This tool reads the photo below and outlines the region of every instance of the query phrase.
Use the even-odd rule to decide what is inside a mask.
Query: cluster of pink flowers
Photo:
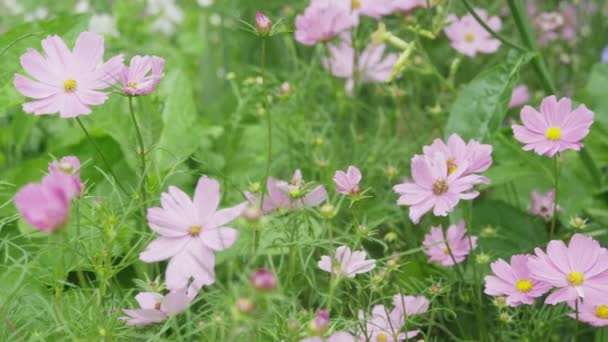
[[[540,33],[538,38],[539,42],[542,46],[547,46],[550,42],[561,40],[573,45],[575,43],[577,36],[577,9],[575,5],[568,5],[563,7],[561,11],[543,12],[539,12],[535,1],[531,1],[528,6],[528,14],[532,20],[534,27],[538,29]]]
[[[456,206],[461,199],[469,200],[479,196],[479,192],[472,190],[474,186],[481,183],[489,183],[488,179],[478,174],[488,169],[492,163],[492,149],[491,145],[482,144],[475,140],[471,140],[467,143],[458,135],[454,134],[448,138],[447,144],[438,138],[430,145],[423,148],[423,155],[415,155],[411,162],[411,173],[413,180],[394,186],[393,190],[400,196],[396,204],[409,206],[409,218],[416,224],[426,212],[433,210],[434,216],[447,216]]]
[[[502,43],[495,38],[469,13],[460,18],[453,14],[447,16],[450,23],[444,30],[446,35],[449,39],[453,48],[464,55],[475,58],[478,53],[488,54],[496,52]],[[489,17],[486,11],[482,9],[475,9],[475,13],[495,32],[501,31],[502,23],[499,17],[495,16]]]
[[[322,256],[320,262],[319,260],[318,265],[321,270],[341,276],[350,278],[354,278],[356,275],[366,273],[375,268],[376,264],[376,260],[372,259],[367,259],[367,255],[365,251],[356,251],[352,252],[347,246],[342,246],[337,248],[333,257],[329,256]]]

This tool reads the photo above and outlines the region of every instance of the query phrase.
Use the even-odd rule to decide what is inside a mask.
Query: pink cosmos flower
[[[335,255],[333,258],[329,256],[322,256],[320,261],[318,263],[319,268],[327,272],[336,274],[336,275],[350,278],[354,278],[356,275],[366,273],[375,268],[376,264],[376,260],[372,259],[366,259],[367,255],[365,251],[356,251],[352,252],[347,246],[341,246],[336,249]]]
[[[418,7],[423,7],[423,8],[427,7],[427,0],[393,0],[393,11],[399,11],[408,12]]]
[[[264,292],[269,292],[274,290],[277,286],[277,279],[275,275],[271,270],[264,268],[256,270],[251,277],[251,283],[254,288],[259,291]]]
[[[313,0],[304,13],[296,17],[296,22],[295,39],[302,44],[307,45],[314,45],[321,42],[325,42],[330,40],[340,33],[352,28],[358,24],[357,16],[353,14],[351,9],[344,6],[345,1],[321,0]]]
[[[130,96],[145,95],[152,93],[157,87],[164,76],[163,70],[165,62],[165,60],[156,56],[134,56],[131,61],[129,66],[124,66],[119,76],[120,81],[122,84],[122,89],[124,93]]]
[[[608,291],[608,250],[600,247],[599,243],[591,238],[581,234],[575,234],[571,239],[567,247],[563,241],[553,240],[549,242],[546,253],[539,248],[534,249],[536,256],[531,256],[527,264],[530,271],[532,279],[547,283],[557,289],[546,298],[545,303],[552,304],[574,301],[579,298],[590,299],[605,298]]]
[[[323,338],[318,336],[307,338],[300,340],[300,342],[351,342],[355,342],[355,339],[350,333],[342,331],[338,331],[330,336],[328,338],[324,339]]]
[[[41,184],[35,183],[30,183],[19,190],[16,194],[14,199],[16,207],[26,221],[35,227],[44,232],[50,233],[60,228],[66,223],[70,209],[70,201],[75,195],[75,190],[73,180],[70,176],[62,172],[53,172],[43,178]]]
[[[522,304],[533,304],[535,299],[543,295],[552,288],[549,284],[533,279],[528,268],[527,263],[529,259],[529,255],[513,255],[511,258],[511,264],[509,264],[502,259],[499,259],[490,265],[494,274],[495,275],[485,276],[485,293],[492,296],[506,296],[506,303],[512,307],[516,307]]]
[[[492,153],[493,149],[491,145],[486,144],[482,144],[477,141],[472,139],[467,143],[457,134],[452,134],[448,139],[447,144],[440,139],[435,139],[431,145],[423,146],[423,153],[431,158],[437,153],[441,153],[448,157],[447,162],[448,176],[454,172],[466,162],[467,167],[462,174],[464,176],[485,171],[492,165]],[[483,178],[484,182],[490,182],[484,176]]]
[[[393,67],[398,57],[395,53],[389,53],[384,58],[385,44],[376,45],[370,44],[358,57],[356,67],[355,64],[355,53],[350,42],[350,38],[346,38],[341,41],[339,45],[328,45],[331,58],[323,60],[323,65],[325,69],[330,70],[334,76],[347,79],[346,86],[346,91],[348,95],[352,95],[354,87],[355,81],[364,83],[367,82],[375,82],[379,83],[386,82],[389,78],[393,70]]]
[[[314,319],[310,322],[309,329],[310,331],[317,335],[322,335],[329,327],[330,320],[329,317],[329,311],[326,309],[322,309],[316,312]]]
[[[352,3],[353,11],[355,11],[362,15],[370,17],[376,19],[381,19],[381,17],[385,16],[390,14],[396,10],[394,2],[396,0],[356,0],[354,1],[350,0],[346,0]]]
[[[552,95],[543,99],[540,108],[540,112],[529,106],[525,106],[521,112],[521,118],[524,125],[513,125],[512,128],[516,139],[524,144],[523,150],[527,151],[534,150],[537,154],[551,157],[560,152],[571,149],[576,151],[580,150],[583,145],[581,141],[589,132],[590,128],[593,123],[594,113],[582,104],[573,111],[571,99],[563,98],[558,101],[556,97]]]
[[[59,161],[54,161],[49,164],[49,173],[62,172],[71,176],[73,183],[73,190],[67,191],[77,197],[82,194],[83,186],[80,176],[80,161],[78,157],[72,156],[65,156]]]
[[[29,49],[21,58],[21,64],[25,70],[34,80],[20,74],[15,74],[14,85],[21,94],[35,100],[23,104],[24,112],[38,115],[59,113],[62,118],[76,117],[80,115],[87,115],[91,113],[90,105],[99,105],[105,102],[108,96],[103,90],[114,84],[121,70],[123,61],[122,55],[116,56],[104,63],[103,59],[104,49],[104,36],[89,32],[82,32],[77,38],[74,48],[71,52],[62,39],[57,36],[49,36],[41,42],[46,56],[33,49]]]
[[[420,331],[416,330],[405,332],[399,332],[405,323],[403,313],[399,308],[395,308],[391,311],[383,305],[377,305],[372,308],[371,318],[370,316],[366,321],[366,329],[359,334],[359,342],[373,341],[397,342],[412,338],[418,335]],[[360,309],[359,314],[359,320],[365,320],[365,315]]]
[[[422,296],[405,296],[401,294],[397,294],[393,296],[393,305],[395,309],[396,309],[407,317],[408,316],[424,313],[428,310],[430,303],[426,297]]]
[[[362,176],[358,168],[354,166],[349,166],[346,173],[340,170],[336,171],[336,172],[333,178],[334,182],[336,185],[336,192],[347,195],[355,195],[360,192],[359,183],[361,180]]]
[[[540,194],[535,191],[531,193],[531,203],[528,210],[531,214],[540,216],[546,219],[552,218],[554,214],[555,190],[556,189],[552,189],[543,194]],[[558,205],[556,210],[561,211],[561,207]]]
[[[431,157],[424,155],[417,155],[413,157],[411,166],[413,182],[406,182],[394,186],[393,191],[400,195],[397,204],[410,206],[409,216],[413,223],[418,223],[423,215],[432,209],[435,216],[447,216],[461,199],[472,199],[478,196],[478,192],[472,190],[474,185],[487,182],[485,177],[473,174],[462,176],[469,167],[468,160],[463,160],[451,174],[448,170],[448,157],[440,152]]]
[[[444,28],[447,37],[450,39],[452,47],[463,54],[473,58],[479,53],[485,53],[487,54],[496,52],[501,45],[500,41],[496,39],[481,26],[471,14],[467,14],[460,19],[452,13],[447,19],[452,23]],[[502,23],[498,16],[489,17],[486,11],[482,9],[474,9],[478,15],[490,28],[496,32],[501,31]]]
[[[263,36],[268,35],[272,29],[272,21],[265,15],[263,11],[259,10],[256,13],[255,22],[255,26],[258,33],[259,34]]]
[[[246,201],[232,208],[218,209],[220,201],[220,185],[218,181],[203,176],[199,180],[192,200],[181,190],[173,186],[169,186],[169,191],[161,195],[161,206],[148,209],[147,219],[151,229],[161,235],[148,245],[145,251],[140,254],[140,259],[148,263],[161,261],[170,258],[166,272],[166,283],[168,288],[173,290],[187,287],[189,278],[194,278],[192,284],[196,288],[211,284],[215,281],[214,265],[215,261],[213,252],[227,249],[235,242],[238,236],[238,231],[225,225],[240,216],[247,205]]]
[[[530,97],[527,85],[521,84],[514,88],[512,94],[508,107],[511,108],[517,107],[526,104],[530,101]]]
[[[161,294],[153,292],[144,292],[140,293],[135,297],[141,309],[124,309],[123,312],[128,315],[119,318],[126,321],[128,325],[147,325],[161,322],[172,316],[179,314],[189,306],[192,300],[185,289],[179,289],[164,296]]]
[[[430,257],[428,263],[438,262],[445,266],[453,266],[454,262],[459,263],[463,262],[465,258],[471,251],[471,245],[467,236],[464,221],[454,225],[450,225],[447,231],[447,242],[444,234],[442,226],[431,227],[430,233],[426,234],[422,244],[425,248],[424,253]],[[477,247],[477,237],[472,235],[471,240],[473,250]],[[452,256],[449,254],[451,249]]]
[[[310,192],[305,193],[303,188],[304,182],[301,171],[297,168],[290,182],[276,179],[272,177],[268,177],[267,185],[268,195],[264,196],[263,209],[264,213],[268,213],[278,209],[298,209],[305,206],[310,207],[316,207],[327,200],[327,193],[324,187],[320,185],[314,188]],[[249,192],[244,192],[244,194],[251,204],[255,206],[259,206],[259,199],[253,194]]]
[[[588,300],[585,300],[579,303],[578,307],[579,313],[578,317],[580,322],[584,322],[596,327],[604,327],[608,326],[608,300],[604,294],[604,297],[596,299],[592,301]],[[572,313],[568,315],[572,318],[576,319],[576,313]],[[574,310],[576,306],[572,303],[569,303],[570,307]]]

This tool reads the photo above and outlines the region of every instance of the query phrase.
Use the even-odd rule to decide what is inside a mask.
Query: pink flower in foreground
[[[430,303],[426,297],[422,296],[405,296],[401,294],[397,294],[393,296],[393,305],[395,309],[396,309],[407,317],[412,315],[424,313],[428,310]]]
[[[320,261],[318,263],[319,268],[324,271],[336,274],[336,275],[350,278],[354,278],[356,275],[366,273],[375,268],[376,264],[376,260],[372,259],[366,259],[368,254],[364,251],[356,251],[352,252],[347,246],[341,246],[336,249],[334,257],[326,256],[322,256]]]
[[[215,281],[214,265],[215,265],[214,251],[221,251],[231,247],[238,237],[238,231],[225,225],[240,216],[247,204],[246,202],[230,208],[218,209],[220,201],[220,185],[218,181],[203,176],[199,180],[196,187],[193,200],[181,190],[173,186],[169,186],[169,192],[161,194],[161,207],[148,208],[147,218],[150,228],[160,235],[148,245],[145,251],[140,254],[140,259],[147,263],[162,261],[170,258],[166,272],[166,283],[168,288],[172,290],[188,287],[189,278],[194,278],[192,285],[197,288],[211,284]]]
[[[523,125],[513,125],[512,128],[516,139],[524,144],[523,150],[527,151],[534,150],[537,154],[551,157],[558,153],[571,149],[576,151],[580,150],[583,145],[581,141],[588,134],[594,118],[594,113],[582,104],[573,111],[571,99],[563,98],[558,101],[556,97],[552,95],[543,99],[540,108],[540,112],[529,106],[525,106],[521,111],[521,118]]]
[[[350,8],[346,8],[342,5],[343,1],[323,0],[314,0],[302,15],[297,15],[295,25],[295,39],[302,44],[307,45],[314,45],[321,42],[325,42],[330,40],[340,33],[345,31],[359,24],[357,18],[352,12]]]
[[[127,316],[120,317],[120,319],[126,321],[128,325],[147,325],[161,322],[170,317],[178,314],[185,310],[190,304],[192,300],[185,289],[179,289],[164,296],[158,293],[152,292],[144,292],[140,293],[135,297],[141,309],[122,309]]]
[[[427,7],[427,0],[393,0],[393,11],[399,11],[408,12],[418,7]]]
[[[463,54],[473,58],[479,53],[485,53],[487,54],[496,52],[502,43],[496,39],[481,26],[471,14],[467,14],[460,19],[453,14],[450,14],[447,19],[452,23],[444,28],[447,37],[450,39],[452,47]],[[474,9],[478,15],[490,28],[496,32],[501,31],[502,23],[498,16],[489,17],[486,11],[482,9]]]
[[[400,195],[397,204],[410,206],[409,216],[413,223],[418,223],[423,215],[432,209],[435,216],[447,216],[451,212],[461,199],[472,199],[478,196],[478,192],[472,190],[473,186],[477,184],[487,182],[487,178],[474,174],[463,176],[469,165],[465,159],[454,172],[448,173],[448,157],[441,153],[436,153],[433,157],[420,155],[416,155],[412,160],[411,166],[413,181],[395,185],[392,190]]]
[[[463,262],[465,258],[471,251],[471,245],[467,236],[464,221],[462,221],[458,224],[454,225],[450,225],[447,231],[447,242],[444,234],[442,226],[432,227],[429,233],[425,235],[424,241],[422,243],[425,248],[424,253],[430,257],[428,263],[438,262],[445,266],[453,266],[454,262],[459,263]],[[471,240],[473,249],[477,248],[477,237],[472,235]],[[449,254],[451,249],[452,256]]]
[[[256,12],[255,21],[255,26],[256,30],[259,35],[264,36],[268,35],[272,29],[272,22],[269,17],[266,16],[263,11],[259,10]]]
[[[336,186],[336,192],[347,195],[355,195],[360,193],[359,183],[361,180],[362,176],[358,168],[354,166],[349,166],[346,173],[340,170],[336,171],[333,179]]]
[[[371,316],[366,321],[366,329],[359,334],[359,342],[372,341],[397,342],[412,338],[418,335],[420,331],[416,330],[405,332],[400,332],[405,323],[403,313],[399,308],[395,308],[391,311],[383,305],[377,305],[372,308]],[[365,315],[360,309],[359,314],[359,320],[365,320]]]
[[[530,97],[529,93],[528,88],[526,85],[522,84],[517,86],[513,89],[513,90],[511,98],[508,107],[511,108],[517,107],[526,104],[530,101]]]
[[[71,176],[73,183],[73,190],[67,191],[70,193],[75,195],[73,196],[80,196],[83,189],[83,185],[81,181],[80,174],[80,161],[78,157],[72,156],[65,156],[59,161],[54,161],[49,164],[49,173],[62,172],[66,174]]]
[[[300,340],[300,342],[351,342],[355,342],[355,339],[350,333],[342,331],[340,331],[333,334],[332,335],[325,339],[319,336],[307,338]]]
[[[554,214],[555,190],[556,189],[552,189],[543,194],[540,194],[535,191],[531,193],[531,203],[528,210],[531,214],[540,216],[546,219],[552,218]],[[561,207],[558,205],[556,210],[560,211]]]
[[[334,45],[329,45],[330,59],[324,59],[323,64],[324,68],[330,70],[334,76],[347,79],[346,86],[346,91],[348,95],[352,95],[354,87],[355,81],[364,83],[367,82],[373,82],[382,83],[388,80],[393,70],[393,67],[398,57],[395,53],[390,53],[384,56],[385,48],[385,44],[377,45],[371,44],[358,56],[356,67],[355,64],[355,52],[351,45],[349,38],[345,38],[338,46]]]
[[[608,251],[604,248],[600,247],[599,243],[591,238],[581,234],[575,234],[571,239],[567,247],[563,241],[553,240],[549,242],[546,253],[539,248],[534,249],[536,256],[531,256],[527,264],[533,279],[547,283],[557,289],[546,298],[545,303],[552,304],[574,301],[580,298],[593,301],[597,299],[605,298],[608,291]]]
[[[447,167],[449,176],[466,163],[467,167],[462,174],[464,176],[485,171],[492,165],[492,153],[493,149],[491,145],[486,144],[482,144],[477,141],[472,139],[467,143],[457,134],[452,134],[448,139],[447,144],[440,139],[435,139],[431,145],[423,146],[423,153],[427,156],[431,158],[438,153],[443,153],[447,158]],[[490,182],[484,176],[484,182]]]
[[[579,302],[578,307],[579,313],[578,315],[579,321],[584,322],[596,327],[604,327],[608,326],[608,300],[606,296],[601,298],[597,298],[594,301],[586,300]],[[576,313],[572,313],[568,315],[572,318],[576,319]],[[576,306],[572,303],[569,303],[570,307],[574,310]]]
[[[104,49],[104,36],[89,32],[82,32],[77,38],[74,48],[71,52],[62,39],[57,36],[49,36],[41,42],[46,56],[31,48],[21,57],[21,64],[25,70],[34,80],[20,74],[15,74],[14,84],[18,91],[25,96],[36,100],[23,104],[23,111],[37,115],[60,113],[60,117],[67,118],[90,114],[91,110],[90,105],[99,105],[105,102],[108,96],[105,92],[99,91],[114,85],[122,67],[123,59],[122,55],[116,56],[104,63],[103,59]]]
[[[165,60],[156,56],[134,56],[131,61],[129,66],[124,66],[119,76],[120,81],[122,84],[122,89],[124,93],[130,96],[141,95],[146,95],[152,93],[157,87],[164,76],[163,70],[165,62]]]
[[[45,177],[40,184],[36,183],[30,183],[19,190],[16,194],[14,199],[16,207],[26,221],[30,224],[42,231],[50,233],[60,228],[66,223],[70,209],[70,201],[75,196],[75,192],[73,180],[70,176],[62,172],[53,172]]]
[[[276,179],[272,177],[268,177],[267,186],[268,194],[264,196],[263,211],[266,213],[279,209],[298,209],[304,207],[316,207],[327,200],[327,193],[324,187],[320,185],[314,188],[310,191],[306,193],[303,188],[304,182],[301,172],[298,168],[294,174],[290,182]],[[244,192],[244,194],[251,204],[255,206],[259,206],[259,200],[256,196],[249,192]]]
[[[527,265],[529,255],[513,255],[511,258],[511,264],[509,264],[501,258],[491,264],[494,275],[485,276],[485,293],[492,296],[506,296],[506,303],[512,307],[516,307],[522,304],[533,304],[535,299],[541,296],[550,290],[551,286],[543,282],[532,279],[530,272]]]

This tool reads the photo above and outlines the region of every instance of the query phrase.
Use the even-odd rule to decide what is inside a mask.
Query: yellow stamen
[[[66,173],[71,174],[73,170],[73,168],[71,164],[66,162],[60,162],[58,165],[59,169]]]
[[[465,40],[468,42],[473,42],[475,40],[475,36],[471,33],[470,33],[465,36]]]
[[[547,139],[555,141],[559,140],[561,137],[561,129],[558,127],[549,127],[546,131],[545,135]]]
[[[447,246],[443,248],[443,253],[446,255],[450,255],[450,251]]]
[[[387,342],[388,340],[388,336],[384,333],[378,333],[380,334],[376,335],[376,342]]]
[[[160,302],[156,302],[154,308],[156,310],[160,310],[161,308],[161,304]]]
[[[608,319],[608,306],[606,305],[601,305],[599,306],[598,306],[595,312],[595,313],[598,318],[604,319]]]
[[[137,88],[137,83],[133,82],[129,82],[127,85],[128,88],[135,89]]]
[[[573,271],[575,272],[572,272],[567,275],[567,279],[570,284],[574,286],[579,286],[583,284],[585,279],[583,274],[579,272]]]
[[[67,92],[73,92],[75,91],[77,87],[77,81],[71,78],[64,81],[64,90]]]
[[[200,233],[202,229],[203,228],[199,225],[192,225],[189,229],[189,235],[193,237],[195,237],[199,236]]]
[[[352,0],[352,9],[357,9],[361,7],[361,4],[359,0]]]
[[[454,158],[451,158],[447,160],[447,163],[448,175],[450,175],[458,169],[458,165],[455,162]]]
[[[516,289],[521,292],[526,293],[532,290],[533,289],[533,285],[532,281],[525,279],[521,279],[517,281],[515,285]]]
[[[440,195],[446,193],[448,190],[448,186],[447,181],[439,179],[441,180],[437,180],[434,184],[432,190],[435,195]]]

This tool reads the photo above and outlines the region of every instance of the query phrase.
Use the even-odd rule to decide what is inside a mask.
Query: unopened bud
[[[280,95],[286,97],[290,96],[292,92],[292,88],[290,83],[288,82],[283,82],[280,87]]]
[[[250,314],[254,312],[256,308],[255,304],[250,300],[246,298],[238,298],[235,304],[235,306],[239,313],[246,314]]]
[[[261,36],[264,37],[269,35],[272,29],[272,21],[261,11],[257,11],[255,21],[255,25],[257,33]]]
[[[398,265],[399,261],[399,258],[397,257],[395,257],[390,259],[386,262],[386,266],[390,269],[396,269]]]
[[[572,226],[574,229],[581,230],[585,229],[587,224],[587,220],[577,216],[577,217],[572,218],[569,222],[570,226]]]
[[[482,265],[489,263],[491,259],[489,255],[484,253],[480,253],[476,255],[476,263]]]
[[[320,213],[323,217],[327,219],[331,219],[335,217],[337,213],[336,207],[329,203],[324,203],[320,208]]]
[[[310,322],[309,326],[309,330],[315,335],[321,335],[328,329],[329,325],[329,311],[326,309],[320,309],[317,313],[314,319]]]
[[[510,323],[514,320],[512,320],[512,316],[510,315],[506,312],[501,312],[499,315],[499,320],[505,323]]]
[[[396,175],[398,171],[395,167],[391,166],[389,166],[385,169],[385,173],[389,180],[392,180]]]
[[[253,193],[256,193],[260,191],[261,189],[261,184],[258,182],[254,182],[249,185],[248,190]]]
[[[244,219],[250,222],[256,222],[263,216],[263,212],[259,207],[250,205],[243,211],[242,215]]]
[[[390,243],[396,241],[398,238],[398,234],[394,232],[389,232],[384,236],[384,240]]]
[[[506,297],[502,296],[498,296],[500,297],[496,297],[493,301],[493,303],[496,307],[501,308],[505,308],[507,305],[506,301]]]
[[[491,226],[487,226],[482,229],[481,234],[482,237],[492,237],[496,236],[496,229],[495,229]]]
[[[277,281],[276,277],[272,271],[268,269],[262,268],[254,272],[251,277],[251,283],[253,288],[261,292],[270,292],[274,290],[277,285]]]

